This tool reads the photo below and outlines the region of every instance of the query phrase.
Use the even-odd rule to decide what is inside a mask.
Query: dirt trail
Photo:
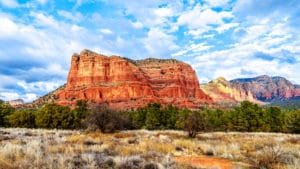
[[[195,167],[211,168],[218,169],[235,169],[247,167],[244,165],[237,164],[229,160],[220,158],[210,157],[174,157],[174,160],[178,163],[187,164],[192,166]]]

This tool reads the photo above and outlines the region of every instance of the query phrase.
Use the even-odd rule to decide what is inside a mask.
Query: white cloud
[[[34,93],[27,93],[23,95],[18,94],[20,93],[14,92],[1,92],[0,95],[0,99],[5,101],[9,101],[13,100],[20,99],[24,100],[25,103],[28,103],[38,98],[38,96]]]
[[[227,5],[229,0],[205,0],[205,1],[209,6],[214,7],[219,7]]]
[[[24,88],[24,90],[27,90],[25,91],[29,93],[31,92],[44,91],[42,92],[52,91],[59,87],[61,85],[56,81],[41,81],[37,82],[29,83],[22,81],[21,81],[16,84]]]
[[[168,35],[158,28],[151,28],[148,33],[147,38],[144,39],[144,44],[151,57],[170,57],[172,51],[173,51],[179,48],[173,41],[175,40],[175,37]]]
[[[157,8],[153,10],[154,14],[159,17],[166,17],[173,16],[174,13],[171,8]]]
[[[232,12],[226,11],[217,12],[209,8],[204,7],[199,5],[196,5],[192,10],[186,11],[181,14],[178,18],[178,20],[176,24],[180,26],[185,25],[187,26],[189,30],[188,30],[187,34],[194,36],[193,38],[195,39],[202,38],[199,36],[206,32],[215,29],[211,26],[213,25],[217,26],[216,32],[217,31],[220,33],[224,32],[224,31],[237,26],[239,24],[235,23],[224,23],[224,19],[228,19],[233,18]]]
[[[104,34],[108,34],[106,35],[110,34],[113,34],[113,32],[109,29],[100,29],[99,31]]]
[[[229,24],[224,24],[218,27],[216,30],[218,33],[222,33],[227,30],[238,26],[240,24],[238,23],[227,23]]]
[[[261,38],[255,41],[251,41],[247,43],[238,43],[234,46],[228,49],[220,50],[207,53],[199,54],[195,61],[194,60],[193,65],[199,74],[199,76],[202,80],[216,78],[223,75],[226,79],[230,79],[250,77],[266,74],[273,76],[282,76],[295,82],[299,83],[300,79],[298,75],[300,71],[295,68],[300,66],[300,62],[290,63],[285,61],[287,58],[281,56],[281,52],[280,50],[284,48],[280,46],[274,50],[269,50],[273,47],[267,43],[269,39]],[[256,58],[255,53],[259,51],[262,51],[269,55],[273,57],[273,59]]]
[[[37,0],[37,2],[43,5],[44,5],[49,1],[47,0]]]
[[[8,101],[18,99],[20,98],[20,95],[18,93],[14,92],[1,92],[0,95],[0,99],[3,100]]]
[[[1,16],[0,16],[0,21],[1,25],[0,30],[0,38],[3,38],[13,36],[18,30],[18,26],[13,22],[9,19]]]
[[[181,25],[186,25],[191,29],[193,29],[205,26],[209,24],[216,24],[218,25],[223,24],[223,19],[227,18],[231,18],[234,16],[229,12],[225,11],[219,12],[214,11],[210,9],[207,9],[203,10],[200,5],[197,5],[193,10],[185,12],[181,15],[179,16],[178,20],[178,24]]]
[[[15,8],[20,6],[16,0],[0,0],[0,4],[1,4],[6,7],[11,8]]]
[[[79,22],[83,20],[84,18],[84,17],[81,13],[77,12],[70,12],[62,10],[59,10],[57,13],[61,16],[67,19],[75,22]]]
[[[201,27],[203,28],[193,29],[188,31],[187,33],[188,35],[192,35],[194,39],[197,39],[203,37],[199,35],[201,35],[206,32],[210,30],[210,27],[206,26]]]
[[[183,50],[179,51],[170,55],[173,57],[181,56],[187,53],[189,51],[187,50]]]
[[[134,28],[138,28],[138,29],[143,27],[143,24],[140,22],[131,22]]]
[[[59,29],[61,25],[59,24],[58,23],[52,16],[48,16],[42,13],[32,12],[31,11],[30,15],[35,18],[35,24],[39,26],[50,27],[50,28]]]

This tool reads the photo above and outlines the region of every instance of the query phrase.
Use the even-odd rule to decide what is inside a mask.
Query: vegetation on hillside
[[[102,106],[98,106],[89,108],[87,102],[81,100],[78,101],[75,109],[71,110],[70,108],[52,103],[44,106],[38,109],[25,109],[15,110],[3,101],[0,101],[0,126],[5,127],[45,128],[66,129],[77,129],[81,128],[98,129],[103,132],[113,132],[117,130],[130,129],[142,129],[157,130],[168,129],[185,130],[190,137],[195,137],[198,131],[229,131],[252,132],[281,132],[300,133],[300,110],[283,110],[278,107],[268,107],[264,108],[248,101],[244,101],[239,105],[230,110],[214,109],[205,109],[193,111],[186,109],[179,109],[171,105],[164,107],[157,103],[152,103],[142,108],[132,111],[117,112],[106,108]]]

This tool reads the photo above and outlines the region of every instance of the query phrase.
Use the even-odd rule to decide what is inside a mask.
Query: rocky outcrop
[[[293,85],[291,82],[286,79],[282,77],[272,77],[265,75],[261,76],[260,76],[253,78],[238,79],[232,80],[230,82],[233,86],[245,89],[251,91],[255,98],[259,100],[268,102],[270,101],[277,100],[288,99],[300,96],[299,88],[297,85]]]
[[[213,80],[206,84],[202,85],[201,84],[201,89],[207,94],[217,103],[222,105],[225,104],[229,104],[229,103],[233,104],[247,100],[255,103],[262,104],[264,104],[262,102],[254,98],[254,97],[250,90],[245,89],[241,86],[237,86],[233,85],[223,77],[216,78],[218,79]]]
[[[22,106],[26,103],[21,99],[15,99],[17,100],[12,100],[8,101],[8,104],[13,107],[17,108]]]
[[[175,60],[149,59],[136,61],[116,56],[107,57],[88,50],[84,50],[79,54],[72,55],[71,65],[66,86],[60,90],[56,91],[51,98],[55,98],[54,102],[64,105],[74,105],[77,100],[87,100],[92,103],[107,103],[111,108],[118,109],[133,109],[144,106],[151,102],[158,102],[165,105],[172,104],[180,107],[197,108],[204,103],[212,103],[212,99],[200,90],[199,83],[195,73],[191,66],[182,62]]]

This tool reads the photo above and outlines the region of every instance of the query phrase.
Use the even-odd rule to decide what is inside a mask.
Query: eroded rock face
[[[246,89],[241,86],[235,86],[233,85],[223,77],[218,77],[220,78],[215,79],[204,85],[201,85],[201,89],[207,94],[213,98],[214,102],[216,102],[220,104],[233,103],[237,103],[246,100],[256,103],[260,104],[264,104],[263,103],[255,98],[252,93],[249,89]]]
[[[82,99],[87,100],[93,103],[107,103],[111,108],[118,109],[133,109],[144,106],[151,102],[158,102],[165,105],[172,104],[180,107],[197,108],[204,103],[212,103],[212,99],[200,90],[199,83],[194,70],[187,64],[174,60],[147,59],[145,60],[135,61],[117,56],[113,56],[109,57],[92,52],[84,49],[79,55],[75,53],[72,57],[71,66],[69,73],[66,87],[54,93],[57,103],[65,105],[74,105],[76,101]]]
[[[300,94],[299,89],[297,85],[293,85],[291,82],[286,79],[282,77],[271,77],[264,75],[263,76],[259,76],[254,78],[236,79],[229,82],[234,86],[239,87],[241,87],[252,92],[255,98],[262,101],[268,101],[285,99],[289,99],[291,98],[300,96]]]

